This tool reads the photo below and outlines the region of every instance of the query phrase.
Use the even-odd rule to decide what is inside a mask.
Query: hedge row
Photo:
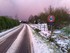
[[[9,18],[5,16],[0,16],[0,31],[8,29],[13,27],[19,25],[19,21],[17,20],[15,20],[11,18]]]

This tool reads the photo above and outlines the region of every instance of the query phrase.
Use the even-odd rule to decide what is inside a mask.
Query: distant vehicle
[[[29,23],[26,21],[22,21],[19,23]]]

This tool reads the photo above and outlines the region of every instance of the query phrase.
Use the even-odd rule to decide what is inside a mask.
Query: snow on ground
[[[53,33],[57,33],[57,34],[61,33],[61,30],[56,30],[54,31],[53,32]]]
[[[43,24],[35,24],[29,25],[34,29],[38,29],[42,31],[38,32],[43,36],[46,37],[50,36],[50,33],[52,32],[48,31],[48,28],[46,23],[45,23]]]
[[[54,31],[55,34],[54,34],[54,36],[51,37],[54,38],[55,41],[56,41],[56,43],[61,47],[58,50],[60,49],[60,52],[58,52],[58,53],[64,53],[64,52],[61,51],[61,49],[65,51],[65,53],[69,52],[67,50],[70,49],[70,39],[65,39],[60,36],[59,36],[62,33],[61,30],[56,30]],[[46,38],[50,36],[50,34],[52,32],[48,31],[48,27],[47,27],[47,24],[44,25],[44,24],[33,24],[33,25],[30,25],[33,29],[38,29],[41,30],[39,33],[42,36]],[[33,37],[35,43],[36,42],[36,44],[34,43],[36,46],[35,47],[36,49],[35,50],[42,49],[43,51],[45,51],[44,53],[46,52],[46,53],[50,53],[51,51],[47,49],[48,47],[47,47],[48,45],[45,45],[43,41],[39,39],[39,37],[36,36]],[[51,48],[53,45],[50,45],[50,43],[46,43],[50,45]],[[58,51],[54,48],[55,46],[53,48],[55,49],[55,51]],[[39,47],[38,49],[36,47]],[[42,51],[39,51],[41,53]],[[48,50],[48,52],[46,50]],[[55,53],[57,53],[57,52],[55,52]],[[54,52],[51,52],[54,53]],[[65,37],[63,36],[63,37]],[[55,44],[55,42],[54,43]],[[40,45],[38,46],[38,45]],[[42,46],[40,47],[40,46]],[[38,34],[37,34],[38,35]],[[67,37],[67,36],[66,36]],[[46,50],[45,49],[46,49]],[[53,51],[53,50],[52,50]]]
[[[31,27],[35,29],[37,28],[38,29],[42,31],[48,31],[48,28],[46,23],[42,24],[30,24]]]
[[[48,48],[49,47],[45,44],[44,44],[42,40],[38,39],[38,37],[33,37],[33,39],[34,43],[33,41],[34,51],[36,53],[51,53],[52,52],[53,53],[53,50]]]
[[[50,32],[46,31],[40,31],[39,33],[46,38],[48,38],[50,36]]]
[[[49,40],[42,39],[42,38],[38,36],[39,35],[34,32],[33,33],[34,35],[32,37],[33,42],[34,50],[35,53],[60,53],[59,49],[58,51],[57,48],[57,46],[53,43],[47,41]]]
[[[60,53],[60,50],[58,50],[56,45],[54,43],[47,41],[49,40],[44,39],[39,35],[41,34],[37,34],[34,30],[32,30],[33,34],[32,38],[34,50],[34,53]],[[33,27],[36,28],[39,26],[35,25],[37,26],[31,25],[30,25],[33,29]],[[46,31],[43,33],[46,33],[47,29]],[[48,33],[48,32],[47,31],[47,33]]]
[[[20,25],[15,27],[7,30],[0,33],[0,36],[2,36],[16,29],[22,25],[23,24]]]

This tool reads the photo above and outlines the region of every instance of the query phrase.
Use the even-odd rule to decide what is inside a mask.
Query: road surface
[[[14,41],[21,30],[23,28],[20,29],[13,34],[9,37],[1,44],[0,45],[0,53],[6,53],[6,52],[9,48],[13,42]]]
[[[24,29],[24,27],[21,28],[10,36],[2,44],[0,44],[0,53],[11,53],[7,51],[9,50],[10,47],[12,46],[13,42],[15,42],[15,40],[19,37],[22,36],[22,39],[19,46],[18,46],[17,50],[15,51],[15,53],[31,53],[31,43],[30,43],[30,37],[28,31],[29,31],[28,28],[26,25],[25,30],[22,32],[23,34],[19,36],[20,32],[22,31],[22,29]],[[19,41],[17,41],[18,43]],[[17,44],[16,45],[17,45]],[[12,52],[11,52],[12,53]]]
[[[16,53],[31,53],[31,51],[30,40],[28,32],[28,30],[27,25],[25,31],[23,38],[23,41],[22,41],[20,46],[18,50],[17,49]]]

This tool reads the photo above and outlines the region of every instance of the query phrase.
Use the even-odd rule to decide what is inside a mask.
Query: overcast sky
[[[13,17],[17,15],[18,15],[19,19],[23,19],[24,20],[28,19],[28,18],[32,13],[32,15],[36,15],[39,14],[39,13],[44,11],[44,7],[45,8],[47,9],[50,5],[54,7],[54,8],[65,7],[69,9],[70,9],[70,0],[0,0],[0,15],[3,15],[8,16],[6,15],[10,16],[14,16]]]

